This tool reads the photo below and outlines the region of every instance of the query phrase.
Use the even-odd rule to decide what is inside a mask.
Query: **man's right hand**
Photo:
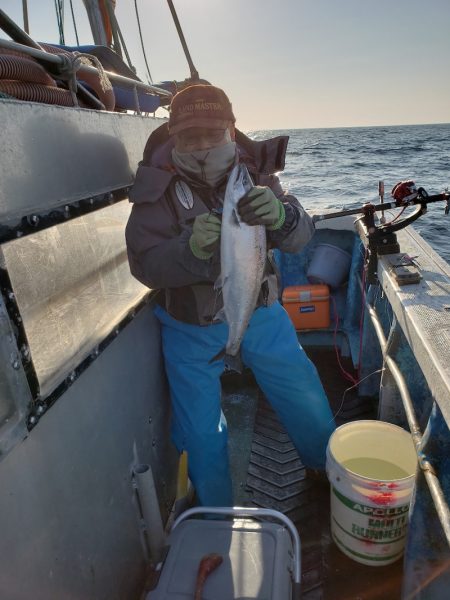
[[[190,238],[189,243],[192,253],[198,258],[204,260],[209,259],[214,253],[215,246],[220,238],[221,228],[221,221],[219,217],[211,213],[205,213],[196,217],[193,224],[193,232]]]

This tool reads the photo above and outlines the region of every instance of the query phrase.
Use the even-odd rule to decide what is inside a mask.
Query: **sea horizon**
[[[389,128],[412,127],[422,127],[445,126],[450,126],[450,121],[448,122],[419,123],[405,124],[377,125],[352,125],[332,126],[324,127],[326,126],[310,127],[294,127],[272,128],[264,128],[246,129],[242,131],[250,133],[262,131],[303,131],[338,129],[356,129],[379,128]],[[238,125],[238,129],[242,130]]]

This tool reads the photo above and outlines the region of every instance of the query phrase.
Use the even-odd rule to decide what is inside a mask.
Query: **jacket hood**
[[[174,139],[168,133],[167,123],[165,123],[152,132],[145,146],[143,158],[138,167],[134,184],[129,195],[129,200],[134,203],[149,202],[154,202],[160,199],[169,185],[174,176],[178,176],[171,158],[171,152],[174,146]],[[285,157],[289,136],[280,136],[266,140],[258,141],[252,140],[236,128],[236,142],[239,154],[239,159],[246,164],[250,173],[262,173],[270,175],[283,170],[285,165]]]

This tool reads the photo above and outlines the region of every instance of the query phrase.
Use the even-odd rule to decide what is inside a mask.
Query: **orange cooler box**
[[[294,325],[297,330],[326,328],[330,326],[330,298],[329,287],[326,285],[317,285],[307,284],[309,285],[289,286],[284,289],[282,296],[282,302]]]

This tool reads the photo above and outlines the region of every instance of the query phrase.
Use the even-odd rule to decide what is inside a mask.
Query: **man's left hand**
[[[249,225],[263,225],[271,229],[278,229],[283,225],[285,214],[284,207],[280,200],[277,198],[269,187],[255,186],[239,201],[238,206],[239,215],[243,221]]]

